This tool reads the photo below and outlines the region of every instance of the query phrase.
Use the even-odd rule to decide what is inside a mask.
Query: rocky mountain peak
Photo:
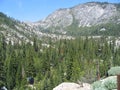
[[[71,8],[69,8],[61,9],[57,10],[51,14],[46,18],[45,19],[38,22],[35,24],[37,25],[44,28],[54,27],[58,27],[63,28],[69,26],[75,22],[77,23],[79,27],[89,26],[94,25],[105,23],[112,21],[114,21],[114,18],[119,16],[120,14],[120,12],[117,11],[117,8],[115,4],[109,3],[92,2],[88,2],[90,3],[80,4]]]
[[[114,17],[112,16],[116,15],[117,11],[115,6],[113,5],[115,4],[104,4],[98,3],[92,2],[94,3],[88,3],[76,6],[73,8],[72,9],[73,14],[76,20],[78,21],[80,27],[81,26],[89,26],[97,24],[104,23],[109,21],[110,17]]]
[[[72,22],[73,18],[73,17],[70,13],[71,10],[69,9],[61,9],[57,10],[51,14],[46,18],[43,20],[36,23],[36,24],[46,28],[51,27],[55,27],[59,26],[62,27],[71,25],[73,21]]]

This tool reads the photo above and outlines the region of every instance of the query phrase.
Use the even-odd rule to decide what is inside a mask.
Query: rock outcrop
[[[63,82],[65,83],[62,83],[54,88],[53,90],[91,90],[91,85],[87,83],[83,83],[82,85],[80,84],[73,83],[67,82]]]

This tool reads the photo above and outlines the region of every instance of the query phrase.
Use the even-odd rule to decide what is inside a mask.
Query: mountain
[[[46,42],[49,38],[51,38],[55,40],[58,39],[71,39],[77,36],[87,36],[85,35],[92,36],[99,36],[103,35],[108,36],[119,36],[120,34],[120,3],[116,4],[110,3],[92,2],[88,2],[90,3],[80,4],[79,5],[69,8],[67,8],[59,9],[54,12],[44,19],[33,23],[34,22],[21,22],[10,17],[1,12],[0,15],[0,35],[3,35],[5,38],[7,43],[10,41],[12,41],[12,43],[16,43],[27,42],[33,43],[34,37]]]
[[[6,40],[7,43],[9,43],[9,41],[12,41],[12,44],[16,43],[20,43],[25,41],[26,42],[31,42],[31,40],[30,40],[34,35],[34,33],[31,27],[24,23],[19,21],[7,16],[7,15],[4,14],[0,12],[0,35],[4,36]]]
[[[45,40],[45,38],[57,38],[57,39],[61,38],[65,39],[63,38],[72,38],[69,36],[65,36],[64,34],[64,36],[52,34],[47,33],[43,33],[39,30],[33,27],[32,28],[32,23],[28,23],[30,24],[23,22],[19,22],[21,21],[16,20],[13,18],[9,17],[3,13],[1,11],[0,14],[0,36],[4,36],[7,43],[9,43],[10,40],[12,44],[17,43],[21,44],[22,42],[26,42],[26,43],[28,42],[32,44],[33,44],[33,42],[34,38],[38,37],[39,41],[40,39]]]
[[[101,28],[98,30],[105,31],[107,28],[102,27],[103,25],[108,26],[108,24],[113,25],[115,24],[116,25],[120,24],[120,4],[106,3],[105,1],[104,3],[98,2],[88,2],[90,3],[80,4],[78,5],[70,8],[66,8],[57,10],[44,19],[40,21],[33,23],[34,27],[35,27],[44,32],[58,33],[61,34],[68,34],[68,35],[80,33],[80,35],[84,35],[86,31],[87,32],[89,32],[85,34],[91,35],[89,34],[93,35],[96,31],[97,30],[93,30],[92,33],[90,33],[91,31],[87,29],[91,29],[91,27],[96,28],[95,26],[97,26],[99,28],[101,24]]]

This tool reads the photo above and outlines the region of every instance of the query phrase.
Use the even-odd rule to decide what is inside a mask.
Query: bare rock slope
[[[110,22],[119,22],[120,20],[120,9],[119,9],[120,7],[117,7],[120,5],[108,3],[91,2],[90,2],[89,3],[81,4],[74,7],[70,8],[61,9],[57,10],[51,14],[46,18],[45,19],[38,22],[34,23],[35,26],[37,26],[47,29],[45,28],[54,27],[58,27],[63,28],[71,25],[72,24],[76,24],[80,27],[81,26],[88,26],[100,24]]]

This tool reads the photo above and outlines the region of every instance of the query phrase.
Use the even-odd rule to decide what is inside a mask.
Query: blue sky
[[[54,11],[60,8],[66,8],[74,6],[82,3],[94,1],[106,2],[115,3],[120,3],[120,0],[0,0],[0,12],[2,12],[6,14],[11,17],[12,17],[21,21],[32,21],[32,22],[40,20],[46,17]]]

